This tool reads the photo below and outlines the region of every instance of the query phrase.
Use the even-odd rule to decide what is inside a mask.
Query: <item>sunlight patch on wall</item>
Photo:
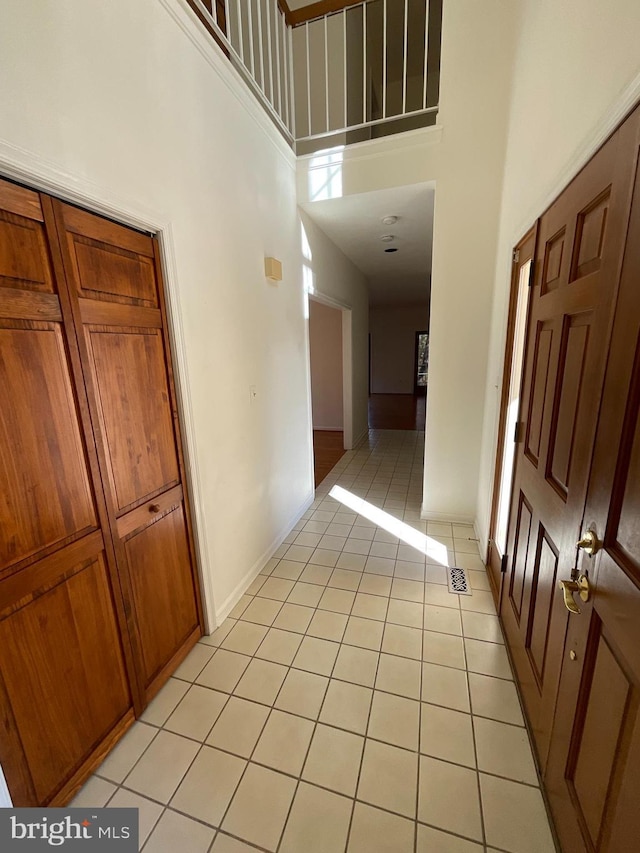
[[[309,166],[309,197],[310,201],[328,200],[342,197],[343,193],[342,178],[342,168],[344,146],[342,145],[321,153],[313,157]]]

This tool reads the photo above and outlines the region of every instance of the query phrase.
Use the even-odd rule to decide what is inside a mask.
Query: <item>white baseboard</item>
[[[430,510],[426,510],[423,505],[420,515],[421,519],[446,522],[473,525],[475,520],[470,516],[461,514],[438,512]]]
[[[277,549],[291,530],[293,526],[309,508],[315,499],[315,492],[311,493],[296,511],[278,535],[243,577],[230,594],[215,612],[216,622],[216,627],[220,625],[240,599],[248,587]]]

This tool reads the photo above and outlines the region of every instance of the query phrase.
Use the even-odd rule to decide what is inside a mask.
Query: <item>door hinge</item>
[[[500,569],[501,573],[506,573],[507,569],[508,558],[508,554],[505,553],[502,557],[501,560],[501,565]]]
[[[524,422],[518,420],[515,425],[514,434],[513,440],[516,444],[521,442],[523,437],[523,432]]]
[[[520,253],[519,249],[514,249],[512,259],[513,259],[513,263],[518,263],[519,261]]]

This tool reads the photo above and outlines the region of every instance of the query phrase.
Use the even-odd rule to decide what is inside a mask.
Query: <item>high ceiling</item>
[[[423,302],[429,298],[434,202],[434,184],[424,183],[306,203],[303,208],[327,235],[353,262],[367,276],[371,304],[403,304]],[[398,216],[397,222],[392,225],[384,225],[381,219],[390,215]],[[394,241],[384,243],[381,239],[385,235],[394,235]],[[398,248],[396,253],[385,253],[384,248]]]

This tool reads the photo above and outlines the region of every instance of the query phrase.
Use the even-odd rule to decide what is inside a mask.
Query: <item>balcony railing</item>
[[[348,0],[337,10],[290,25],[305,16],[305,6],[291,14],[283,0],[189,0],[190,4],[289,141],[300,154],[323,147],[368,139],[435,123],[438,109],[442,0],[363,0],[350,4]]]

